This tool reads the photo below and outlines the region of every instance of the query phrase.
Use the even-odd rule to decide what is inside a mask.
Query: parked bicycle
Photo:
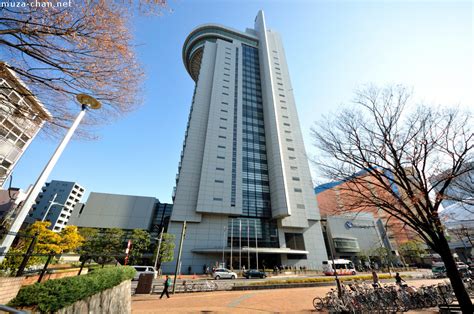
[[[315,309],[320,311],[325,309],[331,312],[349,312],[353,313],[368,312],[395,312],[412,310],[436,306],[442,304],[451,304],[454,299],[453,289],[449,283],[445,282],[436,285],[424,286],[417,288],[406,285],[397,286],[393,285],[387,285],[383,286],[379,285],[370,286],[365,283],[357,284],[342,285],[341,297],[333,289],[329,292],[323,298],[317,297],[313,299],[313,305]]]

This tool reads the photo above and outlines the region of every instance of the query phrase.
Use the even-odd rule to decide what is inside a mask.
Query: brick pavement
[[[238,291],[225,291],[198,293],[182,294],[172,295],[170,299],[164,298],[160,300],[158,295],[141,295],[132,297],[132,313],[210,313],[249,313],[302,312],[315,312],[311,302],[315,296],[322,296],[333,287],[324,287],[299,288],[266,290]],[[419,286],[423,284],[431,284],[442,282],[442,279],[426,279],[422,280],[411,280],[409,285]]]

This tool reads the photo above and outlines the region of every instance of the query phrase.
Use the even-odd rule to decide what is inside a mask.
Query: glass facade
[[[155,205],[152,224],[150,227],[151,238],[157,238],[161,230],[164,226],[164,232],[167,232],[168,226],[172,211],[173,206],[172,204],[164,203],[157,202]]]
[[[275,221],[271,219],[272,214],[271,209],[267,159],[266,154],[265,136],[263,110],[258,49],[242,44],[242,119],[243,123],[242,128],[242,190],[243,212],[241,217],[234,218],[229,221],[229,240],[233,234],[233,245],[237,245],[241,235],[243,243],[250,238],[250,246],[255,246],[255,238],[258,237],[258,247],[279,247],[277,226]]]

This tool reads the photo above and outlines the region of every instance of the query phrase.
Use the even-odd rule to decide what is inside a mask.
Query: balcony
[[[22,150],[15,146],[15,145],[4,139],[0,139],[0,156],[2,156],[6,159],[13,162],[17,160],[20,156],[22,154]]]

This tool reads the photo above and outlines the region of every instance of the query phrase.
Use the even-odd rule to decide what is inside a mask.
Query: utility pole
[[[248,269],[249,271],[251,267],[250,262],[250,235],[249,233],[250,229],[249,225],[249,221],[247,218],[247,236],[248,240],[247,249],[248,267]]]
[[[230,252],[230,269],[233,270],[233,219],[231,219],[231,235]]]
[[[256,256],[256,268],[258,271],[259,267],[258,250],[258,239],[257,224],[257,220],[255,220],[255,240]],[[263,270],[264,272],[264,269]]]
[[[185,236],[186,228],[186,221],[184,221],[183,224],[182,232],[180,242],[179,250],[178,255],[175,272],[174,276],[173,289],[172,293],[175,294],[175,292],[177,277],[178,269],[180,272],[182,248]]]
[[[157,270],[157,265],[159,258],[161,246],[163,234],[164,232],[164,226],[162,226],[160,233],[157,249],[154,265],[155,270]],[[160,263],[160,267],[161,269],[161,265]]]
[[[329,243],[332,262],[332,268],[334,271],[334,275],[338,291],[338,296],[341,297],[342,295],[342,290],[341,285],[339,280],[335,263],[333,249],[334,249],[332,235],[330,231],[329,222],[327,222],[326,229],[326,231],[328,235],[328,243]]]
[[[227,229],[224,225],[223,232],[223,240],[222,257],[222,267],[226,268],[225,267],[225,251],[226,235],[226,229]]]
[[[239,270],[240,272],[242,268],[241,261],[241,253],[242,249],[241,251],[242,246],[241,245],[241,240],[242,236],[241,238],[242,232],[241,232],[242,230],[241,221],[239,218]]]
[[[57,193],[55,193],[52,200],[50,202],[49,200],[49,205],[46,211],[46,212],[42,218],[41,222],[42,221],[43,222],[46,218],[49,212],[53,205],[63,205],[56,202],[55,201],[57,197]]]

